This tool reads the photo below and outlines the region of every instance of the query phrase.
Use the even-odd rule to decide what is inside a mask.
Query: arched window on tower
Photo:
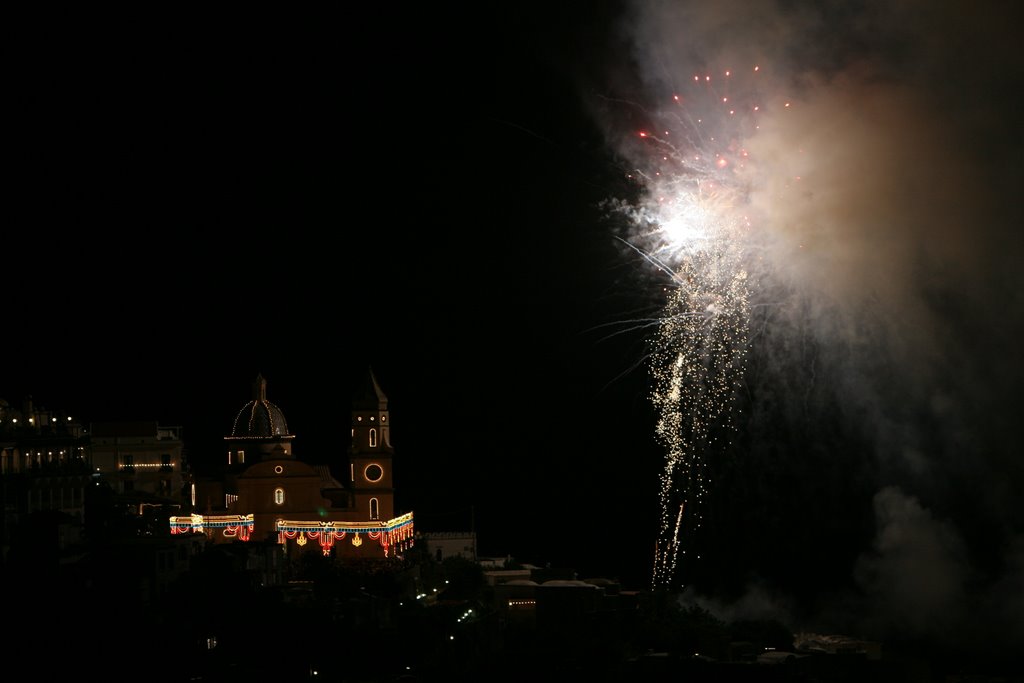
[[[376,429],[369,429],[369,447],[377,447],[377,434]]]
[[[283,488],[276,488],[274,491],[274,500],[275,504],[280,505],[284,504],[285,497],[285,493]]]
[[[371,498],[369,507],[370,513],[370,519],[375,520],[379,518],[379,504],[377,498]]]

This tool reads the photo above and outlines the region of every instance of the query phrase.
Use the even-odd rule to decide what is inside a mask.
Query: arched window
[[[377,434],[376,429],[369,429],[369,447],[377,447]]]
[[[369,507],[370,511],[370,519],[375,520],[379,518],[379,504],[377,498],[371,498]]]
[[[284,504],[285,498],[285,493],[283,488],[276,488],[274,491],[274,500],[275,504],[280,505]]]

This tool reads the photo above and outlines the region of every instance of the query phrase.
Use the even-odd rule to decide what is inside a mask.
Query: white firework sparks
[[[711,76],[695,77],[704,113],[676,95],[673,109],[660,117],[670,122],[660,134],[641,131],[639,153],[656,164],[653,170],[638,169],[635,176],[642,184],[645,198],[638,206],[618,207],[627,214],[643,245],[632,245],[660,269],[671,274],[672,286],[652,340],[649,367],[653,383],[651,399],[657,413],[655,436],[665,450],[665,464],[659,487],[661,510],[652,582],[657,587],[674,585],[680,557],[694,550],[691,540],[702,525],[702,504],[708,490],[708,460],[727,446],[736,427],[734,399],[743,382],[749,337],[751,284],[748,275],[750,221],[745,214],[743,126],[757,127],[753,119],[761,105],[749,102],[742,110],[714,88]]]

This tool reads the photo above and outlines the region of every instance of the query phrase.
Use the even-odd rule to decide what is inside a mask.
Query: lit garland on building
[[[409,512],[386,522],[377,521],[365,522],[278,520],[277,525],[279,543],[285,545],[289,539],[295,539],[298,545],[305,546],[310,538],[319,542],[324,555],[329,555],[336,542],[351,536],[351,544],[358,549],[363,543],[362,534],[372,540],[376,540],[384,550],[385,557],[389,557],[391,548],[395,547],[397,552],[406,550],[414,544],[414,532],[413,513]],[[250,540],[254,525],[254,515],[205,515],[193,514],[186,516],[171,516],[170,525],[172,534],[205,533],[207,529],[223,529],[223,535],[245,541]]]
[[[332,521],[334,522],[282,520],[277,523],[280,543],[286,544],[288,539],[295,539],[298,545],[303,546],[307,543],[307,538],[317,540],[320,544],[324,555],[329,555],[335,543],[352,534],[351,542],[354,547],[360,547],[363,541],[359,534],[365,534],[369,539],[377,541],[384,550],[385,557],[389,556],[391,547],[397,546],[397,552],[412,547],[414,534],[413,513],[409,512],[386,522],[352,522]]]
[[[252,513],[245,515],[209,515],[205,516],[197,514],[185,516],[174,516],[170,517],[171,534],[198,533],[205,533],[205,529],[223,529],[223,535],[229,537],[236,537],[240,540],[249,541],[254,525],[254,517]]]

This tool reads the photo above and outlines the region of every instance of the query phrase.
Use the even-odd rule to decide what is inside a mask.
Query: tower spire
[[[360,386],[353,399],[353,407],[360,410],[387,410],[388,406],[388,399],[380,387],[371,366],[368,366],[367,371]]]

